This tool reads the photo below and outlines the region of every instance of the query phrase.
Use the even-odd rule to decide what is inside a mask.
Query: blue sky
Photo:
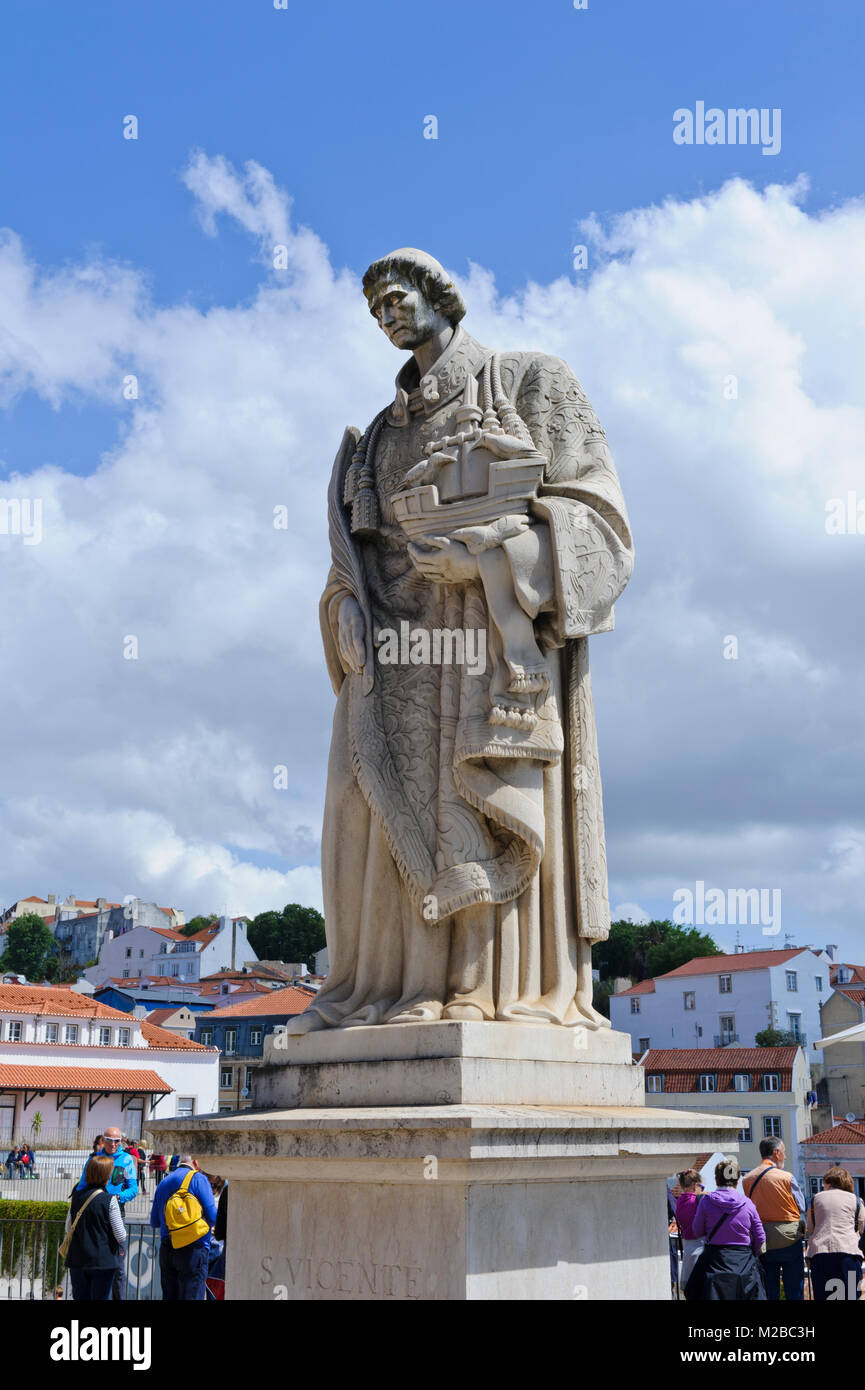
[[[48,683],[4,709],[6,804],[26,882],[0,865],[0,903],[24,891],[169,897],[188,910],[253,910],[311,892],[331,703],[313,633],[318,588],[326,563],[320,489],[344,422],[364,423],[385,398],[397,363],[340,277],[401,243],[424,246],[461,277],[482,266],[510,307],[476,276],[469,310],[477,336],[561,352],[584,380],[609,432],[637,532],[638,574],[620,606],[618,632],[594,644],[614,897],[670,916],[672,887],[688,882],[785,887],[785,927],[810,932],[816,905],[850,934],[861,902],[861,660],[849,637],[856,536],[824,546],[822,498],[850,485],[861,411],[860,308],[848,276],[861,262],[863,111],[865,12],[859,0],[733,0],[718,6],[610,0],[440,4],[273,3],[269,0],[150,0],[142,6],[47,2],[6,13],[0,102],[1,224],[19,239],[33,278],[6,243],[0,255],[22,304],[0,316],[0,479],[31,473],[69,525],[27,553],[37,577],[0,615],[0,639],[23,666],[53,657],[68,698],[61,718]],[[695,105],[782,109],[782,151],[673,144],[673,111]],[[251,160],[291,199],[291,271],[274,277],[261,253],[286,219],[255,204],[242,172]],[[105,654],[145,621],[162,642],[160,669],[115,670]],[[261,518],[288,496],[306,519],[291,559],[273,559]],[[281,703],[292,661],[311,673],[315,720],[301,732]],[[288,604],[305,638],[291,657],[273,645],[275,595]],[[713,479],[747,465],[748,506],[729,513]],[[724,633],[746,631],[741,664],[706,675]],[[331,368],[344,394],[326,421],[308,405]],[[296,228],[311,227],[336,274],[308,267]],[[44,840],[43,788],[65,812],[62,843]],[[719,399],[723,372],[741,374],[739,424]],[[274,811],[268,768],[289,763],[293,788]],[[143,396],[135,408],[112,385],[134,362]],[[765,190],[802,176],[808,190],[779,200]],[[183,177],[196,150],[207,156],[197,191]],[[572,246],[591,241],[589,272],[574,272]],[[135,285],[140,309],[128,312],[116,267]],[[579,229],[591,215],[615,235],[606,242]],[[124,116],[138,116],[139,139],[123,140]],[[311,497],[298,460],[318,466]],[[67,271],[81,291],[72,308],[64,297]],[[438,117],[438,140],[423,139],[425,116]],[[200,213],[216,213],[216,235],[204,235]],[[307,362],[292,344],[316,334]],[[179,748],[195,771],[176,778]],[[799,563],[814,542],[812,580]],[[634,744],[647,729],[651,755]]]

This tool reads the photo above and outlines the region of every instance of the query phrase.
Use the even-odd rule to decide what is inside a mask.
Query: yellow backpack
[[[176,1249],[182,1248],[198,1240],[210,1231],[210,1223],[203,1217],[201,1204],[197,1197],[188,1190],[195,1170],[190,1170],[178,1189],[165,1202],[164,1217],[172,1247]]]

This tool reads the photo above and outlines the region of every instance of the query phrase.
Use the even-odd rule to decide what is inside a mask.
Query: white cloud
[[[355,274],[334,270],[317,235],[291,224],[291,202],[265,169],[195,154],[184,177],[210,236],[231,219],[246,230],[267,270],[251,302],[208,310],[152,304],[145,274],[99,261],[43,275],[11,232],[0,241],[0,405],[30,390],[53,408],[89,399],[118,405],[118,435],[102,440],[86,478],[50,466],[0,481],[0,495],[43,498],[45,540],[37,547],[0,535],[4,585],[0,632],[4,655],[0,902],[27,892],[134,893],[194,910],[255,911],[290,899],[320,903],[316,858],[332,700],[319,649],[316,600],[328,566],[324,498],[333,455],[346,422],[363,426],[387,398],[399,360],[371,321]],[[802,211],[798,188],[757,191],[737,180],[706,198],[641,210],[585,230],[597,266],[590,278],[535,286],[500,300],[490,271],[473,265],[462,279],[470,331],[493,346],[533,346],[566,357],[583,381],[605,425],[625,486],[638,546],[637,573],[618,610],[618,631],[593,643],[612,886],[625,906],[662,898],[691,878],[737,885],[743,873],[783,887],[786,925],[820,916],[826,929],[858,926],[863,870],[860,786],[863,662],[850,598],[860,578],[863,537],[825,535],[825,500],[862,484],[865,284],[848,270],[863,258],[865,209],[854,202],[816,217]],[[294,530],[274,530],[273,508],[289,505]],[[139,400],[121,400],[125,373],[140,376]],[[291,788],[274,790],[273,768],[288,765]],[[139,660],[123,660],[124,636],[139,638]],[[287,246],[288,268],[272,270],[273,245]],[[728,634],[739,639],[738,660],[723,659]],[[728,376],[737,377],[738,399],[723,395]]]

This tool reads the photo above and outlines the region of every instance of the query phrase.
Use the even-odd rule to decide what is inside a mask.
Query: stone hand
[[[354,598],[348,595],[343,598],[340,605],[338,617],[338,643],[341,657],[351,671],[360,672],[364,666],[366,657],[365,636],[365,621],[359,606]]]
[[[444,537],[429,536],[423,542],[417,541],[409,543],[408,552],[414,566],[424,577],[436,582],[449,583],[469,582],[478,576],[477,560],[461,542]]]

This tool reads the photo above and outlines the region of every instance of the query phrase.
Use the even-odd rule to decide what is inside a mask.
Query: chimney
[[[149,1011],[142,1005],[138,1004],[133,1007],[132,1016],[137,1019],[144,1019]]]
[[[98,911],[104,910],[107,906],[107,899],[103,897],[97,899],[96,907]]]
[[[47,900],[50,905],[56,905],[56,895],[52,893],[53,894],[49,894]]]
[[[835,959],[835,954],[837,950],[837,944],[827,944],[824,948],[825,952],[833,962]]]

